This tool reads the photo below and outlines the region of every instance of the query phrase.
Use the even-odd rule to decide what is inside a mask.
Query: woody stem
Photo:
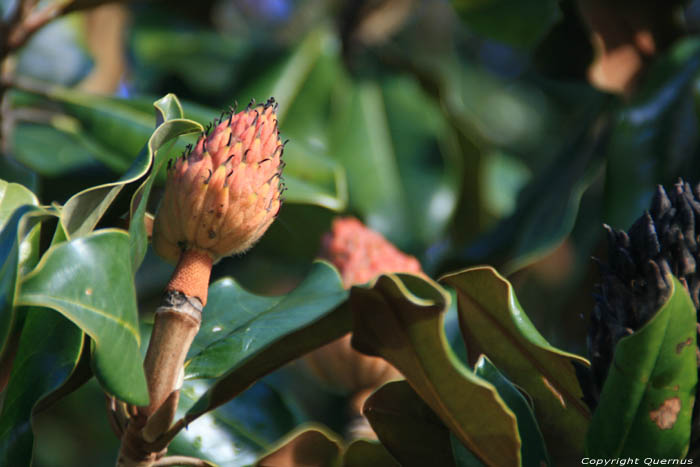
[[[191,344],[199,329],[201,322],[201,312],[206,301],[208,285],[212,264],[212,259],[208,254],[193,250],[187,250],[182,253],[178,264],[167,287],[160,306],[156,311],[154,324],[144,364],[150,399],[149,406],[135,408],[135,416],[131,419],[122,439],[122,444],[117,465],[122,467],[131,466],[149,467],[164,454],[164,450],[160,452],[153,452],[150,445],[161,435],[166,432],[172,423],[179,399],[179,392],[184,374],[183,365]]]

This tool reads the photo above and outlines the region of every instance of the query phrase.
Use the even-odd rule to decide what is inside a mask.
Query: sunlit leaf
[[[72,321],[93,339],[94,351],[92,364],[96,376],[106,391],[127,402],[137,405],[148,405],[148,395],[139,347],[140,337],[138,330],[137,309],[129,249],[129,237],[123,231],[111,230],[101,230],[90,235],[57,245],[47,251],[35,269],[23,279],[17,303],[21,305],[52,308]]]
[[[145,224],[146,206],[155,180],[161,169],[167,160],[167,151],[158,151],[169,142],[181,135],[201,132],[203,129],[201,125],[191,120],[182,119],[182,107],[175,95],[169,94],[154,102],[158,127],[149,139],[145,149],[145,153],[151,170],[149,175],[137,190],[132,199],[130,211],[131,222],[129,228],[131,243],[131,253],[133,264],[133,270],[136,271],[145,257],[147,246],[147,236]]]

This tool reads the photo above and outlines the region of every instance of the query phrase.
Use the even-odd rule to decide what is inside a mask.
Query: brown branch
[[[123,437],[117,465],[121,467],[144,467],[151,466],[162,458],[169,443],[184,426],[184,421],[180,421],[171,427],[179,399],[179,389],[182,383],[184,361],[191,344],[200,327],[202,304],[200,300],[186,295],[179,291],[167,291],[157,311],[151,338],[144,363],[144,367],[148,385],[150,402],[148,406],[135,408],[135,413],[128,425]],[[208,283],[208,272],[204,280]],[[177,269],[174,276],[181,274]]]
[[[52,2],[47,6],[40,10],[31,12],[24,20],[18,23],[10,32],[7,42],[7,48],[8,52],[13,51],[25,44],[35,33],[51,21],[65,13],[72,3],[72,0],[60,2]]]

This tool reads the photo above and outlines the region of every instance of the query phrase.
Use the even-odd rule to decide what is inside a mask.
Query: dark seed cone
[[[600,264],[601,280],[597,287],[588,338],[589,349],[596,392],[586,395],[590,406],[595,406],[613,358],[615,346],[621,338],[631,334],[648,322],[668,299],[671,291],[670,274],[676,276],[689,292],[696,309],[700,306],[700,279],[697,266],[700,261],[698,246],[696,219],[700,219],[700,184],[694,188],[680,179],[668,193],[659,185],[653,197],[650,210],[644,213],[627,232],[604,226],[608,234],[608,264]],[[694,414],[694,427],[699,423],[697,409]]]

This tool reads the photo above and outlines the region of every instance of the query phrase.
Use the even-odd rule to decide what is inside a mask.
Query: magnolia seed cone
[[[262,236],[279,212],[284,186],[281,178],[283,145],[280,141],[274,100],[270,99],[266,104],[248,108],[240,113],[229,112],[210,132],[201,136],[195,145],[169,166],[164,196],[155,220],[153,232],[153,245],[156,252],[168,261],[176,263],[184,250],[200,251],[209,255],[215,263],[223,257],[246,251]]]
[[[347,288],[353,285],[366,283],[379,274],[402,272],[422,274],[421,266],[417,259],[401,252],[381,235],[368,228],[357,219],[348,217],[334,220],[331,231],[324,236],[321,256],[327,259],[337,267]],[[307,355],[305,359],[314,376],[327,386],[339,392],[355,394],[366,389],[373,389],[390,380],[400,378],[400,373],[384,359],[365,355],[353,349],[348,335],[331,343]]]

